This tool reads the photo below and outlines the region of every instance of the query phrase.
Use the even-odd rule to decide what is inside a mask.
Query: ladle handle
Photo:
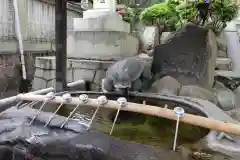
[[[185,113],[184,117],[181,118],[180,121],[186,123],[218,131],[233,134],[239,136],[240,136],[240,125],[231,123],[226,123],[222,121],[216,120],[209,118],[189,114]],[[146,105],[127,102],[129,103],[123,108],[121,110],[140,113],[154,116],[161,117],[173,120],[177,120],[177,118],[174,114],[174,111],[166,108],[156,107],[157,106]],[[36,101],[42,101],[46,100],[44,95],[39,95],[21,94],[17,96],[18,101],[19,100]],[[119,109],[119,105],[118,102],[109,100],[108,101],[103,107],[106,108],[115,109]],[[85,106],[94,107],[96,108],[98,105],[97,99],[89,99],[87,103],[84,104]],[[82,102],[77,98],[73,97],[71,101],[72,102],[63,102],[66,104],[77,105]],[[62,97],[58,96],[57,96],[53,99],[48,101],[48,103],[62,103]]]

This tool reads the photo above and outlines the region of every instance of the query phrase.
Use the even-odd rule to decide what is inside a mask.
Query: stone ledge
[[[82,79],[91,83],[91,87],[95,90],[100,91],[101,87],[101,79],[105,77],[106,71],[109,66],[115,62],[116,61],[105,61],[97,60],[77,59],[73,59],[70,58],[67,60],[68,62],[67,78],[67,82],[71,82],[76,81]],[[55,87],[55,70],[56,66],[52,64],[55,62],[55,57],[37,57],[36,64],[37,62],[36,67],[33,85],[34,90],[35,89],[40,89],[48,87]]]
[[[84,18],[74,18],[73,24],[74,26],[74,30],[77,31],[117,31],[121,32],[130,33],[130,24],[124,21],[118,16],[115,14],[97,15],[97,17],[86,17],[86,13],[88,12],[84,12],[85,16]],[[91,10],[95,12],[97,11],[93,10]],[[90,11],[89,12],[90,14]]]
[[[67,63],[67,68],[70,69],[74,68],[85,69],[91,70],[94,69],[102,69],[104,70],[108,68],[111,64],[115,62],[116,61],[104,61],[96,60],[78,59],[68,58]],[[54,70],[56,69],[55,58],[54,56],[51,56],[47,57],[36,57],[36,60],[35,67],[39,69],[48,70]]]
[[[217,65],[224,64],[231,64],[232,62],[233,61],[229,58],[217,58],[216,61]]]
[[[113,63],[115,62],[113,61],[107,61],[91,60],[86,60],[72,59],[68,59],[71,61],[72,67],[72,68],[77,69],[75,68],[84,69],[106,69]]]
[[[36,68],[35,71],[35,75],[34,77],[40,78],[48,81],[49,80],[55,79],[55,70],[45,70],[40,68]],[[68,82],[72,82],[73,80],[73,69],[68,69],[67,72],[67,80]]]
[[[75,33],[72,33],[68,35],[68,45],[67,49],[68,57],[71,58],[93,59],[96,60],[115,60],[123,58],[128,57],[134,56],[138,54],[139,46],[139,41],[136,35],[121,32],[111,31],[106,32],[102,31],[75,31]]]
[[[221,76],[233,78],[238,78],[239,80],[240,76],[240,72],[238,71],[232,71],[220,70],[216,70],[215,72],[215,76]]]
[[[50,56],[46,57],[36,57],[35,63],[35,67],[45,69],[51,69],[49,70],[54,69],[56,69],[55,56]],[[71,68],[71,62],[67,61],[67,68]]]
[[[232,60],[229,58],[217,58],[216,61],[216,67],[220,70],[232,70]]]

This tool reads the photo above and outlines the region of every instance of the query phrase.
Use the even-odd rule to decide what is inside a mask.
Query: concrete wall
[[[22,35],[24,40],[23,45],[25,51],[45,51],[54,50],[55,26],[55,13],[54,0],[19,0],[18,3],[19,15]],[[7,53],[16,53],[18,47],[17,44],[15,32],[14,11],[13,4],[13,0],[2,0],[0,7],[0,52]],[[68,4],[68,18],[67,16],[68,24],[68,28],[70,31],[73,27],[73,18],[80,17],[82,16],[82,10],[79,5],[74,5]]]
[[[23,35],[23,46],[25,53],[27,73],[29,79],[32,80],[34,76],[35,68],[35,58],[40,56],[51,56],[55,55],[54,41],[55,35],[54,36],[55,30],[55,21],[54,0],[18,0],[19,17],[20,19],[22,35]],[[18,43],[16,38],[15,29],[14,11],[13,4],[13,0],[1,0],[0,11],[0,98],[11,96],[17,94],[20,86],[20,77],[21,79],[20,68],[21,68],[20,63],[18,49]],[[68,29],[73,29],[73,18],[82,16],[82,10],[79,6],[75,5],[68,4]]]
[[[17,94],[19,90],[20,86],[20,80],[21,76],[20,71],[21,67],[20,64],[19,55],[14,53],[10,54],[11,53],[5,53],[1,52],[0,55],[0,98],[2,98],[12,96]],[[34,75],[35,69],[35,60],[34,60],[36,56],[44,56],[42,55],[48,56],[52,55],[55,53],[48,52],[42,53],[44,52],[35,53],[27,52],[26,54],[25,52],[28,72],[28,77],[32,80]]]
[[[68,57],[74,57],[88,59],[99,59],[110,60],[133,56],[138,54],[139,41],[137,36],[126,33],[121,32],[107,31],[96,31],[98,32],[92,31],[76,31],[72,31],[68,36],[68,49],[67,54],[68,52]]]

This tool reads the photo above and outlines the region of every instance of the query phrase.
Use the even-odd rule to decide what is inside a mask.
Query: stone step
[[[218,65],[227,64],[225,65],[230,64],[232,63],[232,59],[228,58],[217,58],[216,60],[216,64]]]
[[[240,78],[240,71],[232,71],[220,70],[216,70],[215,72],[215,76],[221,76],[233,78]]]
[[[217,58],[216,61],[216,68],[218,68],[220,70],[232,70],[232,60],[229,58]]]

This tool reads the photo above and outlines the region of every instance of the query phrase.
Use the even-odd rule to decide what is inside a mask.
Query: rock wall
[[[214,72],[216,64],[217,49],[217,45],[215,36],[212,31],[209,31],[205,29],[192,24],[188,24],[183,28],[177,31],[163,44],[156,46],[154,50],[153,62],[152,67],[152,71],[159,74],[160,76],[167,75],[176,78],[181,84],[186,85],[198,85],[207,88],[211,88],[213,84],[214,78]]]
[[[15,94],[18,92],[20,85],[20,63],[18,55],[14,54],[4,53],[6,54],[2,53],[0,55],[0,98],[2,98],[10,96]]]
[[[101,87],[101,79],[105,77],[105,73],[107,69],[114,61],[104,61],[90,60],[68,59],[67,62],[67,82],[71,82],[82,79],[86,81],[91,83],[91,90],[93,90],[100,91]],[[33,89],[40,89],[48,87],[55,87],[55,80],[56,82],[55,73],[56,68],[55,61],[55,57],[37,57],[36,59],[36,63],[35,68],[36,66],[35,74],[33,82]]]
[[[15,95],[18,93],[20,86],[21,74],[20,69],[21,71],[21,66],[19,56],[19,54],[11,53],[0,53],[0,98],[3,98]],[[27,74],[27,75],[31,81],[32,81],[35,70],[34,64],[35,62],[35,57],[37,56],[50,55],[55,53],[49,52],[38,52],[40,53],[27,52],[26,54],[25,52],[26,63],[26,67],[28,71]]]

